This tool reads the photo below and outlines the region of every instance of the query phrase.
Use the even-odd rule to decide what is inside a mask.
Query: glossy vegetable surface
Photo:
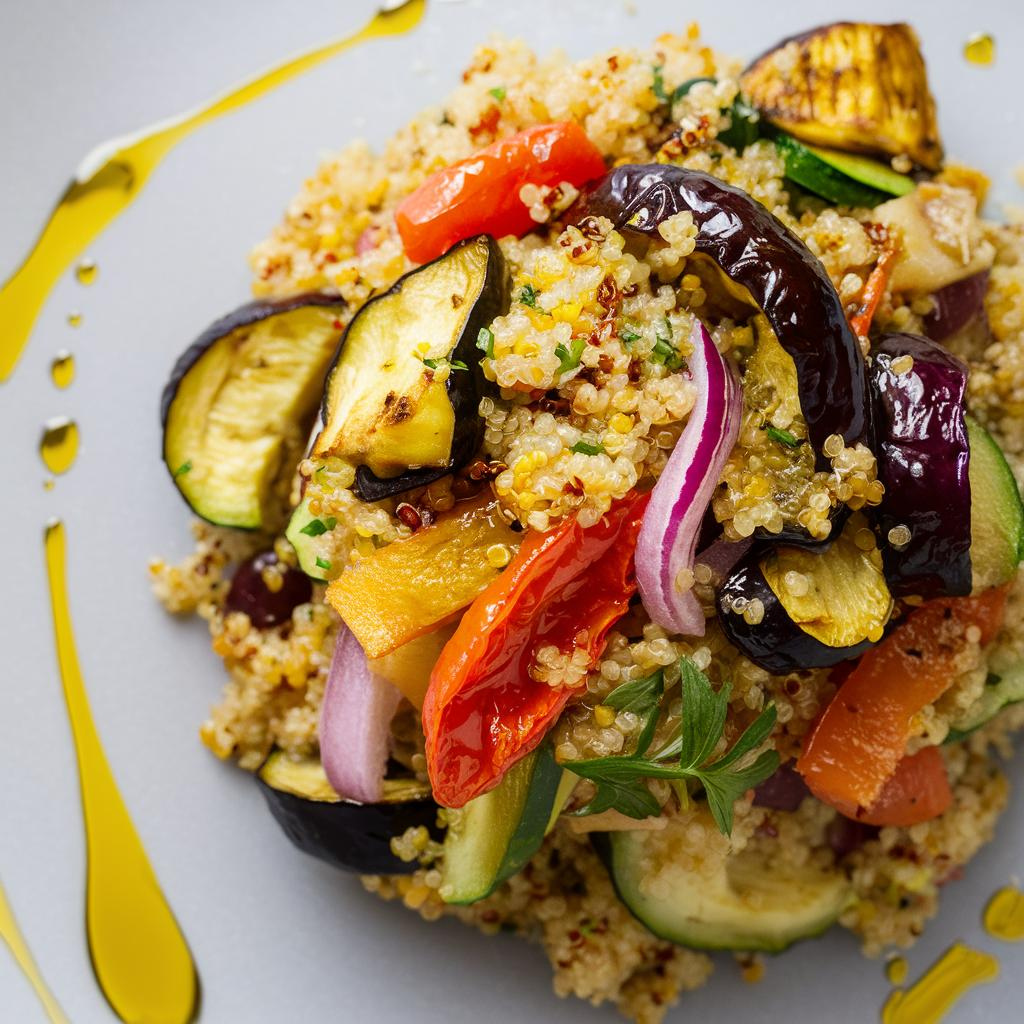
[[[937,747],[924,747],[914,755],[903,757],[897,764],[893,774],[887,779],[874,803],[867,809],[858,808],[855,819],[869,825],[907,827],[933,819],[948,809],[952,801],[952,792],[949,783],[945,763]]]
[[[497,578],[502,569],[488,558],[488,552],[497,546],[507,553],[516,549],[522,536],[511,529],[488,492],[473,501],[460,504],[429,526],[423,527],[406,540],[397,541],[373,552],[346,568],[328,587],[327,599],[359,641],[369,658],[378,658],[449,622]]]
[[[509,276],[500,250],[493,239],[482,235],[459,244],[434,261],[402,277],[388,291],[364,305],[350,323],[328,377],[322,412],[324,426],[313,446],[312,457],[337,457],[357,467],[356,490],[365,500],[376,500],[430,482],[466,463],[476,454],[483,426],[477,411],[484,381],[479,366],[478,333],[508,308]]]
[[[361,804],[341,799],[331,786],[319,761],[314,759],[295,761],[282,752],[274,751],[258,772],[259,786],[271,812],[286,835],[299,849],[344,870],[361,873],[407,874],[416,869],[417,864],[403,861],[391,851],[390,841],[410,828],[424,826],[436,835],[437,806],[430,797],[429,788],[413,779],[386,780],[383,787],[383,799],[377,804]]]
[[[948,689],[956,679],[956,660],[965,646],[968,627],[977,627],[982,645],[991,642],[1001,626],[1007,592],[1000,587],[973,597],[950,598],[932,601],[915,610],[881,644],[865,654],[843,683],[807,738],[797,766],[815,796],[845,814],[856,818],[859,809],[872,807],[904,755],[916,715]]]
[[[178,490],[196,514],[219,525],[250,529],[276,527],[278,500],[286,490],[296,459],[300,456],[330,360],[343,330],[338,320],[346,304],[335,296],[308,294],[282,300],[250,302],[212,324],[177,360],[162,396],[163,459]]]
[[[924,318],[924,333],[933,340],[940,342],[949,338],[984,314],[984,302],[990,274],[987,269],[973,275],[954,282],[936,291],[933,295],[933,308]]]
[[[482,232],[499,238],[508,235],[522,236],[537,226],[519,195],[524,184],[553,187],[567,181],[576,187],[604,173],[605,165],[601,153],[574,122],[537,125],[499,141],[436,173],[399,205],[394,216],[408,257],[417,263],[431,260],[460,240]]]
[[[671,632],[692,636],[704,635],[704,614],[692,590],[692,579],[680,586],[680,574],[691,573],[702,520],[739,432],[742,402],[739,383],[730,364],[719,353],[706,329],[698,323],[689,338],[693,351],[688,363],[697,392],[697,401],[676,446],[654,488],[637,543],[636,558],[637,580],[643,604],[654,622]]]
[[[636,588],[633,563],[636,540],[649,496],[633,494],[617,502],[597,524],[585,529],[572,517],[545,533],[530,532],[509,567],[472,603],[434,670],[423,709],[427,762],[435,798],[446,807],[458,807],[495,786],[514,764],[537,746],[568,700],[572,688],[537,678],[539,651],[554,648],[558,657],[588,669],[601,654],[609,628],[623,615]]]
[[[607,216],[623,234],[659,238],[658,225],[679,212],[690,211],[697,229],[696,252],[712,261],[750,302],[762,310],[784,350],[793,358],[797,373],[800,403],[815,450],[820,453],[828,435],[839,433],[848,445],[868,440],[868,425],[865,368],[859,345],[847,323],[843,306],[822,266],[801,241],[746,193],[702,172],[669,165],[648,164],[619,166],[584,191],[569,215],[578,221],[588,215]]]
[[[225,602],[226,612],[244,612],[257,629],[270,628],[289,621],[295,608],[310,601],[312,596],[312,583],[302,572],[280,562],[272,549],[253,556],[240,564],[233,575]],[[266,583],[268,578],[276,584],[273,588]]]
[[[969,476],[970,453],[965,418],[966,366],[944,348],[919,336],[891,333],[873,345],[870,380],[874,401],[875,449],[879,477],[886,490],[875,516],[883,547],[886,578],[895,596],[917,594],[927,598],[971,593],[971,490]],[[907,532],[907,539],[893,544],[886,538]],[[907,357],[913,365],[906,369]]]

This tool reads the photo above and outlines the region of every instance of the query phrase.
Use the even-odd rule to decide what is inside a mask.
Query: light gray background
[[[485,942],[453,922],[430,926],[363,893],[358,883],[293,852],[268,815],[251,780],[208,756],[195,731],[221,686],[220,664],[208,649],[203,624],[173,622],[149,597],[144,564],[153,552],[178,556],[188,549],[187,515],[158,461],[157,398],[168,368],[179,351],[209,320],[247,298],[246,250],[269,230],[319,154],[359,134],[378,144],[421,105],[438,100],[455,81],[475,43],[496,29],[581,56],[616,43],[640,43],[697,18],[711,43],[750,56],[785,34],[840,16],[913,20],[924,39],[949,155],[976,162],[995,176],[998,196],[1024,203],[1011,169],[1024,161],[1019,108],[1024,82],[1024,7],[1009,3],[779,2],[638,2],[633,15],[618,1],[489,2],[434,3],[416,34],[347,53],[188,139],[166,159],[136,203],[93,245],[101,278],[88,290],[68,276],[57,286],[12,382],[0,386],[0,501],[4,558],[0,581],[0,875],[43,973],[75,1024],[114,1020],[92,981],[83,934],[83,842],[74,762],[52,647],[41,540],[47,516],[67,517],[72,608],[95,715],[120,786],[198,961],[204,984],[203,1022],[403,1020],[411,1013],[424,1022],[612,1021],[616,1014],[551,996],[548,966],[539,951],[504,937]],[[79,160],[98,142],[186,109],[269,64],[359,26],[373,4],[338,0],[261,4],[239,1],[2,0],[0,18],[0,279],[18,264]],[[850,935],[838,933],[769,962],[765,982],[747,987],[724,957],[711,986],[685,999],[674,1020],[870,1022],[888,993],[880,963],[862,960]],[[957,937],[996,951],[1004,964],[1002,980],[971,993],[952,1017],[959,1022],[1018,1019],[1024,948],[992,943],[981,934],[978,915],[988,894],[1024,869],[1024,802],[1018,793],[996,840],[946,892],[942,913],[910,957],[912,978]],[[41,422],[60,413],[80,419],[83,445],[76,468],[47,494],[36,450]],[[0,948],[0,1021],[30,1024],[45,1018],[10,957]],[[972,68],[960,57],[963,38],[980,29],[996,33],[1000,51],[994,69]],[[64,345],[75,351],[80,375],[70,391],[59,394],[48,381],[49,359]],[[63,318],[72,307],[84,311],[84,326],[73,332]]]

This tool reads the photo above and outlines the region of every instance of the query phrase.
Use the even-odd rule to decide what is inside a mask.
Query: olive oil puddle
[[[51,362],[51,378],[55,386],[61,390],[68,388],[73,382],[75,374],[75,366],[74,357],[68,350],[61,350],[56,354]]]
[[[41,459],[49,471],[56,475],[63,474],[71,468],[77,457],[79,445],[79,430],[76,422],[68,417],[58,417],[45,422],[39,448]]]
[[[77,758],[86,836],[87,864],[86,929],[92,965],[100,987],[115,1013],[124,1021],[184,1024],[193,1020],[198,1006],[199,980],[191,953],[159,886],[110,769],[93,722],[75,646],[66,586],[66,538],[63,523],[53,520],[45,531],[45,550],[58,660]]]
[[[995,60],[995,40],[993,36],[987,33],[976,33],[966,40],[963,47],[963,55],[969,63],[980,66],[991,66]]]
[[[1024,940],[1024,892],[1014,886],[1008,886],[998,891],[992,898],[986,907],[983,918],[984,926],[989,935],[1000,940],[1014,942]]]
[[[998,961],[991,955],[956,942],[915,984],[904,990],[899,988],[889,996],[882,1011],[882,1024],[937,1024],[958,999],[975,985],[995,980],[999,972]]]
[[[0,381],[6,380],[14,371],[38,315],[56,281],[106,227],[135,200],[160,162],[179,142],[200,127],[251,102],[340,53],[370,39],[405,33],[417,25],[425,12],[426,0],[408,0],[400,6],[380,13],[353,35],[335,40],[278,65],[200,107],[133,135],[111,140],[88,155],[59,202],[26,260],[0,290]],[[82,321],[80,313],[68,317],[73,327]]]
[[[15,918],[2,884],[0,882],[0,937],[8,946],[17,964],[33,989],[44,1009],[51,1024],[69,1024],[69,1020],[46,984],[37,966]]]

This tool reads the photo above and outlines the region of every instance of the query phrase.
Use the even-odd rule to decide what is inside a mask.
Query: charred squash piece
[[[249,529],[274,528],[286,493],[296,458],[301,454],[328,366],[342,332],[338,319],[345,302],[334,296],[308,294],[282,300],[250,302],[215,322],[182,354],[173,369],[162,398],[163,458],[176,486],[196,514],[218,525]]]
[[[484,380],[479,364],[478,335],[508,307],[509,276],[499,248],[493,238],[483,235],[458,244],[434,261],[402,277],[389,291],[367,303],[351,321],[328,379],[323,406],[324,427],[314,444],[312,456],[337,456],[357,467],[356,492],[365,500],[377,500],[433,481],[468,462],[477,451],[482,427],[478,407]]]
[[[838,22],[787,39],[756,59],[740,77],[741,90],[769,121],[807,143],[850,151],[908,156],[920,166],[936,172],[942,165],[943,151],[937,127],[936,112],[916,34],[909,25]]]

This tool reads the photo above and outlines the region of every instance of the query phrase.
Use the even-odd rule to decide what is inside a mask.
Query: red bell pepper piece
[[[492,144],[468,158],[451,165],[434,174],[397,207],[395,219],[408,258],[421,264],[432,260],[463,239],[485,232],[497,238],[507,235],[521,236],[537,226],[518,194],[524,184],[553,187],[566,180],[576,187],[603,174],[606,170],[602,155],[576,123],[565,122],[535,126]]]
[[[577,649],[585,650],[590,667],[598,660],[611,626],[624,614],[635,591],[634,549],[649,495],[632,494],[616,503],[600,522],[585,529],[572,517],[550,531],[529,534],[507,569],[470,606],[434,668],[423,707],[427,763],[435,799],[445,807],[458,807],[496,785],[512,765],[536,747],[570,698],[571,689],[534,679],[530,673],[539,649],[551,644],[568,657]]]
[[[947,810],[952,802],[952,794],[943,757],[936,746],[922,748],[916,754],[905,757],[898,763],[894,773],[886,782],[874,803],[868,809],[858,808],[850,817],[869,825],[905,827],[933,819]]]

